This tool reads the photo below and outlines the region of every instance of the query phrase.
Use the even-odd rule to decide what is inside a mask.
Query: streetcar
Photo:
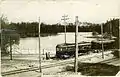
[[[75,43],[61,43],[63,44],[58,44],[56,47],[56,58],[60,58],[64,59],[72,57],[76,56],[75,55]],[[85,41],[78,43],[78,55],[84,54],[89,52],[91,48],[91,42],[83,42]]]

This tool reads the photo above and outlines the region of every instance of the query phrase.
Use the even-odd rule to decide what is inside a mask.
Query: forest
[[[20,37],[38,37],[38,22],[28,22],[14,23],[13,22],[9,23],[9,24],[5,26],[0,26],[3,28],[1,29],[6,29],[15,30],[19,35],[20,33]],[[41,23],[41,36],[52,35],[56,35],[57,33],[64,32],[65,26],[60,24],[51,24],[51,25],[49,24]],[[102,23],[103,27],[103,29],[104,33],[108,33],[108,34],[112,33],[113,36],[117,37],[119,36],[118,32],[119,34],[119,19],[113,19],[109,21],[106,21],[106,23]],[[78,27],[79,32],[96,32],[100,34],[101,32],[101,24],[89,23],[86,22],[87,25],[85,27],[83,23],[83,25]],[[68,23],[68,25],[66,25],[66,28],[67,32],[75,32],[75,25],[72,23]]]
[[[5,26],[2,26],[2,29],[6,29],[15,30],[19,35],[20,33],[20,37],[25,37],[23,38],[28,37],[38,37],[38,22],[28,22],[14,23],[11,22],[11,23]],[[41,23],[41,36],[52,35],[56,35],[57,33],[64,32],[65,26],[60,24],[51,24],[53,25]],[[79,26],[79,32],[87,32],[98,31],[99,33],[100,29],[100,25],[98,24],[86,23],[89,25],[86,26],[82,25],[84,26]],[[67,32],[75,32],[75,25],[72,23],[68,23],[70,24],[66,25],[66,28]]]

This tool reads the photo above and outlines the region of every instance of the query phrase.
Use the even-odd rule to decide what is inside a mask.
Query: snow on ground
[[[27,68],[31,67],[38,66],[39,62],[38,64],[39,61],[35,59],[36,60],[33,60],[34,58],[30,60],[31,59],[25,58],[23,58],[23,55],[21,60],[19,55],[19,59],[16,59],[10,60],[2,58],[1,67],[1,72],[5,72],[13,70],[15,70],[23,68]],[[104,60],[101,55],[103,54],[101,53],[92,53],[89,55],[78,56],[80,57],[78,58],[80,62],[95,63],[106,60],[114,58],[114,56],[110,53],[113,51],[108,51],[104,52]],[[42,69],[44,75],[49,75],[51,74],[53,75],[58,74],[56,75],[60,74],[71,74],[71,75],[75,73],[73,73],[64,71],[64,70],[63,68],[68,65],[60,65],[62,66],[57,66],[45,69]],[[72,59],[62,60],[57,61],[59,60],[42,60],[42,65],[56,64],[56,63],[69,61],[74,62],[74,58],[70,58]],[[31,73],[30,71],[31,77],[35,74],[32,70]],[[15,75],[11,76],[8,77],[18,77]],[[39,70],[36,71],[38,75],[38,72]],[[22,73],[20,74],[18,75],[22,75]],[[24,76],[25,73],[23,73]],[[35,76],[37,77],[36,74]],[[48,76],[44,76],[46,77]],[[58,76],[54,76],[56,77]],[[62,77],[61,75],[60,77]],[[61,72],[62,71],[64,72]]]
[[[80,61],[82,62],[91,63],[95,63],[99,62],[110,59],[114,58],[115,57],[111,54],[107,54],[107,53],[108,52],[104,53],[104,59],[103,59],[101,54],[95,56],[85,60]],[[94,55],[95,55],[95,54],[94,53]],[[92,55],[91,54],[91,56],[92,56]]]
[[[116,75],[116,76],[120,76],[120,70]]]
[[[12,59],[14,60],[2,60],[1,65],[1,70],[2,68],[1,72],[5,72],[15,70],[28,68],[38,66],[39,62],[38,60],[33,61],[35,60],[16,60]],[[41,64],[43,65],[47,65],[51,63],[51,61],[45,61]],[[54,61],[53,60],[53,62],[54,62]]]

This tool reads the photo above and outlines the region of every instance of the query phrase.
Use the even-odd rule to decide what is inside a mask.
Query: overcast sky
[[[120,0],[45,0],[47,1],[43,0],[2,0],[1,5],[1,14],[3,14],[7,17],[10,22],[20,22],[22,21],[27,22],[38,21],[38,17],[40,16],[42,22],[49,24],[60,23],[61,21],[62,15],[67,14],[69,17],[70,18],[68,22],[74,22],[75,18],[75,16],[77,16],[79,17],[79,21],[84,22],[91,22],[98,23],[105,22],[105,21],[110,19],[111,18],[118,18],[120,15],[120,8],[119,6]]]

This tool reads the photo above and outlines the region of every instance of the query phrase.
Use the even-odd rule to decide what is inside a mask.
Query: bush
[[[65,70],[70,71],[74,71],[74,67],[72,66],[66,66]]]
[[[115,50],[112,54],[117,58],[119,58],[119,50]]]
[[[115,76],[119,70],[119,66],[115,66],[102,63],[79,63],[78,66],[78,72],[81,72],[82,75],[91,76]],[[74,67],[72,66],[67,66],[66,69],[68,71],[74,71]]]

